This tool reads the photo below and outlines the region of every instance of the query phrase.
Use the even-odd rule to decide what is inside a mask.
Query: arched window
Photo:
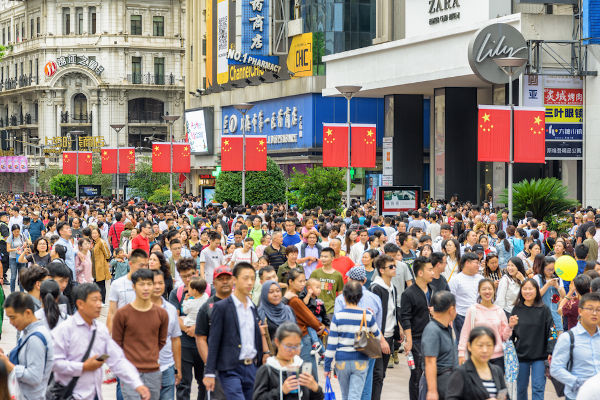
[[[81,93],[75,95],[73,101],[73,120],[87,120],[88,116],[87,105],[87,99],[85,95]]]

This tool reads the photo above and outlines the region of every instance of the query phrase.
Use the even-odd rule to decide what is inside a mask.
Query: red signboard
[[[544,104],[549,105],[568,105],[579,106],[583,105],[583,89],[566,89],[544,88]]]

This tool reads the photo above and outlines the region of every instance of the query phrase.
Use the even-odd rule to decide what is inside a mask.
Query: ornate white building
[[[16,1],[0,0],[0,43],[7,48],[0,64],[0,123],[2,155],[30,155],[30,174],[14,174],[0,173],[0,189],[18,191],[33,190],[30,180],[31,171],[58,161],[52,154],[59,154],[62,146],[75,148],[75,141],[69,141],[71,131],[82,131],[89,139],[83,139],[80,144],[116,146],[117,135],[110,124],[125,124],[118,137],[120,146],[135,146],[139,151],[150,150],[150,140],[167,140],[168,127],[161,117],[166,114],[183,116],[184,107],[184,48],[185,0],[159,0],[148,2],[120,0],[77,0],[71,1],[49,0]],[[173,131],[176,140],[184,136],[183,119],[175,122]],[[39,150],[30,144],[44,145],[45,162],[40,161]]]

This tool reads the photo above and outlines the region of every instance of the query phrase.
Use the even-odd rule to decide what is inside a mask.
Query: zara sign
[[[471,68],[478,77],[485,81],[495,84],[505,84],[507,81],[507,75],[494,63],[494,58],[509,57],[516,57],[527,58],[528,54],[528,50],[527,43],[521,33],[515,28],[510,25],[502,23],[498,23],[482,28],[477,32],[469,43],[468,58]],[[515,71],[515,76],[523,72],[524,66],[519,71]]]

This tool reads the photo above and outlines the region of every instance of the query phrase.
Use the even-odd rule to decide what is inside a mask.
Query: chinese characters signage
[[[47,153],[61,153],[64,151],[71,151],[75,148],[73,139],[66,137],[56,137],[52,138],[45,138],[44,151]],[[95,136],[97,137],[88,136],[78,138],[79,144],[79,150],[84,151],[94,151],[99,152],[101,148],[106,146],[106,144],[103,137]]]
[[[546,106],[546,111],[545,115],[546,119],[546,123],[582,123],[583,117],[583,107],[563,106]]]
[[[546,141],[546,159],[582,159],[583,155],[582,149],[583,145],[583,141]]]
[[[93,72],[97,75],[101,75],[104,70],[104,67],[100,65],[96,60],[83,55],[77,55],[73,54],[71,55],[58,57],[56,60],[57,67],[67,67],[72,65],[76,65],[87,68]],[[52,76],[56,72],[56,68],[46,68],[45,72],[47,76]]]
[[[242,41],[241,52],[251,55],[269,55],[269,11],[270,9],[269,0],[243,0],[242,7]]]

